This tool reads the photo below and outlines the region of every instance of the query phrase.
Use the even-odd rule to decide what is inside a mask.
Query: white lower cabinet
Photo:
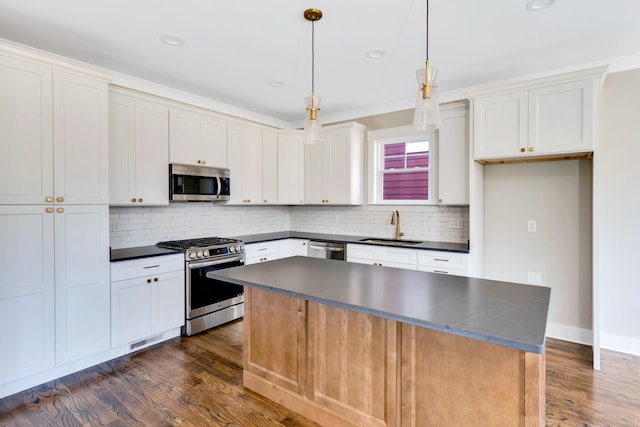
[[[245,244],[245,257],[246,255],[245,265],[249,265],[273,260],[280,258],[279,251],[279,245],[278,241],[267,241],[265,242]]]
[[[147,258],[116,262],[111,264],[112,281],[111,286],[111,343],[112,347],[128,344],[132,344],[161,333],[182,326],[185,320],[185,313],[184,258],[182,254],[173,254]]]
[[[416,270],[417,266],[418,250],[411,249],[371,245],[347,244],[347,261],[352,262],[373,265]]]
[[[278,258],[284,258],[294,256],[308,256],[308,240],[302,239],[284,239],[278,241]]]
[[[3,347],[0,357],[0,384],[5,384],[109,349],[109,272],[108,205],[67,205],[55,208],[45,205],[0,206],[0,257],[5,261],[0,278],[0,341]]]
[[[418,270],[422,271],[463,276],[469,276],[469,269],[468,254],[452,252],[432,251],[426,251],[420,250],[418,253]]]

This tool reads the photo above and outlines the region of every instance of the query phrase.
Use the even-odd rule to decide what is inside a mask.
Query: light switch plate
[[[530,232],[536,232],[537,230],[537,224],[535,220],[529,220],[527,224],[527,231]]]
[[[462,229],[463,227],[463,219],[459,218],[450,218],[449,221],[449,228],[452,229]]]

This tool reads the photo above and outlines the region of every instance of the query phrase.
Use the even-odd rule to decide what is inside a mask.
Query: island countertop
[[[423,327],[538,354],[544,353],[550,288],[489,280],[366,265],[333,260],[304,257],[293,257],[251,265],[207,272],[209,277],[241,285],[263,289],[302,299],[323,303]]]

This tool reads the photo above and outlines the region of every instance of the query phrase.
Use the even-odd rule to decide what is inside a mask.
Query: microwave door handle
[[[219,199],[220,199],[221,191],[221,180],[219,176],[216,177],[217,183],[217,191],[216,198]]]

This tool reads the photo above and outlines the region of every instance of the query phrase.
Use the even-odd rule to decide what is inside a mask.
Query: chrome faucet
[[[400,240],[400,237],[404,235],[404,233],[400,232],[400,217],[399,213],[397,209],[396,209],[392,212],[391,221],[391,225],[396,225],[394,239],[396,240]]]

